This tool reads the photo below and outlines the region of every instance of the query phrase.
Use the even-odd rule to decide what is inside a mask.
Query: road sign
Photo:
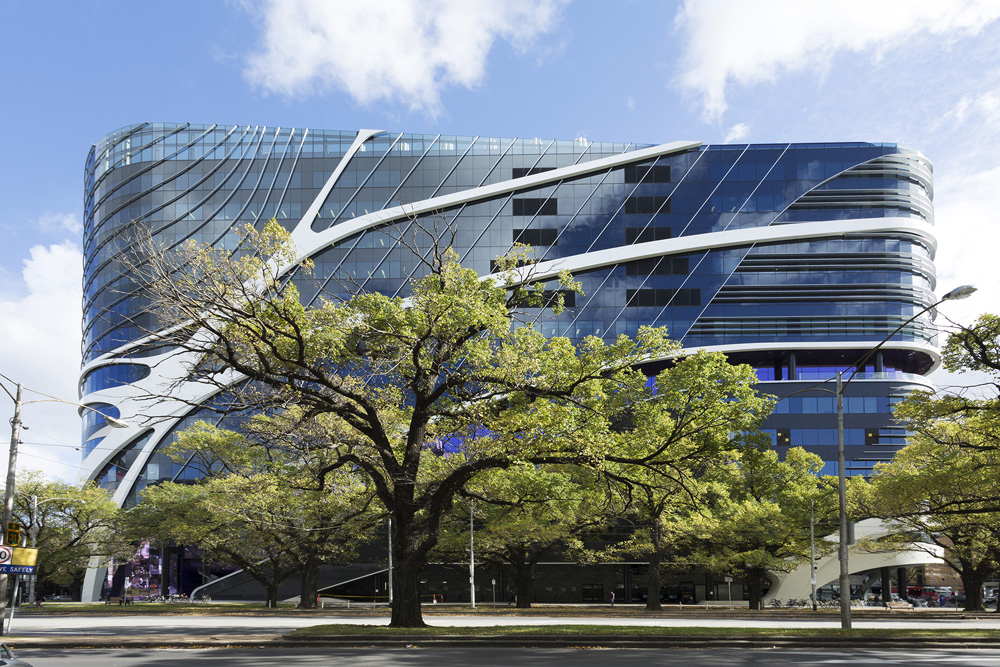
[[[9,574],[30,574],[34,573],[37,561],[38,549],[13,547],[8,545],[0,546],[0,573]]]
[[[21,524],[18,522],[11,521],[7,522],[5,540],[5,544],[9,546],[16,546],[20,544],[21,540]]]

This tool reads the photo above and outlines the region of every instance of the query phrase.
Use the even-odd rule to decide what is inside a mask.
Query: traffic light
[[[17,522],[8,522],[7,525],[5,544],[8,546],[18,546],[21,541],[21,524]]]

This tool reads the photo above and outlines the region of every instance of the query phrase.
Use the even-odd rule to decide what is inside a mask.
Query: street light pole
[[[816,591],[816,575],[815,552],[815,532],[814,509],[814,501],[810,500],[810,572],[811,594],[812,605],[814,613],[818,611],[818,603]]]
[[[838,450],[838,486],[840,527],[839,528],[839,567],[840,605],[842,629],[848,629],[852,628],[851,611],[851,600],[850,577],[848,554],[849,544],[847,530],[848,523],[846,497],[845,450],[844,444],[843,391],[842,372],[838,370],[836,390]]]
[[[843,396],[846,387],[868,360],[887,342],[909,324],[925,313],[935,308],[946,301],[965,299],[975,292],[976,288],[970,285],[963,285],[948,292],[939,300],[925,307],[900,325],[854,364],[854,369],[845,383],[842,370],[837,372],[836,381],[838,457],[838,480],[840,527],[838,556],[840,563],[840,601],[842,629],[851,629],[851,603],[850,574],[848,557],[849,545],[846,493]]]

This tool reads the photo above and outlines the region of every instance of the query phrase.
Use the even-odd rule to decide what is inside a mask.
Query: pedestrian
[[[610,594],[610,604],[613,608],[615,601],[615,594],[613,590]]]

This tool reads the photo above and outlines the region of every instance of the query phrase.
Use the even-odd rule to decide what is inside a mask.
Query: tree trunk
[[[266,607],[271,608],[276,608],[278,601],[278,585],[268,585],[266,588]]]
[[[888,607],[892,601],[891,592],[891,584],[890,567],[882,567],[880,570],[881,598],[884,607]]]
[[[308,609],[313,609],[318,607],[318,584],[317,584],[319,564],[315,554],[314,550],[310,549],[304,561],[302,569],[300,573],[301,579],[300,597],[299,608]]]
[[[516,563],[514,568],[515,586],[517,600],[516,607],[525,609],[531,607],[531,598],[533,594],[534,572],[534,567],[532,563],[523,562],[521,563]]]
[[[766,570],[759,568],[751,568],[746,571],[746,581],[749,591],[749,610],[759,610],[761,606],[763,594],[763,589],[766,577]]]
[[[966,598],[964,609],[966,611],[984,611],[982,590],[986,575],[987,574],[978,568],[966,566],[963,562],[963,568],[960,574],[963,586],[965,590]]]
[[[648,566],[648,577],[646,611],[660,611],[662,607],[660,592],[662,588],[661,556],[663,543],[662,526],[658,520],[653,522],[652,541],[653,547]]]
[[[419,595],[419,576],[423,564],[422,559],[414,555],[401,553],[403,550],[394,546],[395,561],[393,571],[394,598],[391,612],[390,627],[427,627],[422,618],[421,601]]]

